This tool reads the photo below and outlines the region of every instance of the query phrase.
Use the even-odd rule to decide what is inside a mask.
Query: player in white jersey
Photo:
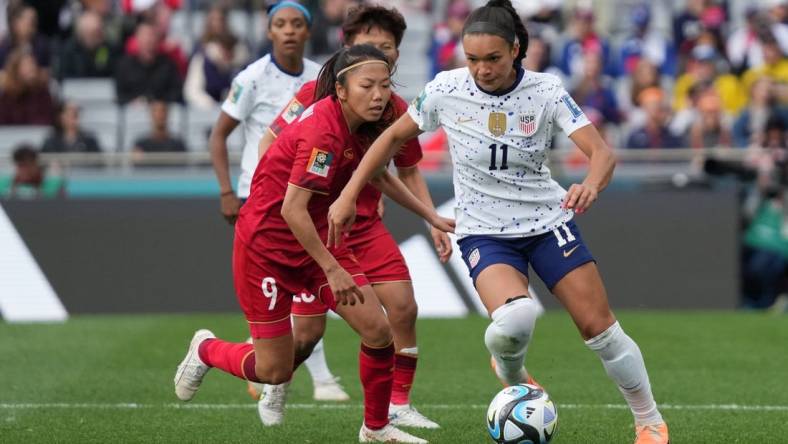
[[[308,10],[301,5],[291,1],[282,1],[268,7],[268,37],[274,46],[271,53],[254,62],[235,77],[230,91],[222,106],[220,115],[212,131],[209,143],[213,165],[220,186],[222,214],[229,223],[234,224],[243,201],[249,196],[252,177],[258,163],[258,143],[270,124],[280,111],[306,82],[316,79],[322,66],[303,57],[304,48],[308,38],[312,19]],[[305,363],[315,384],[315,399],[341,401],[349,399],[327,366],[322,339]],[[230,179],[227,146],[227,138],[240,123],[243,130],[244,140],[240,176],[236,193],[233,189]]]
[[[523,70],[521,63],[527,49],[528,34],[509,0],[492,0],[471,14],[463,27],[463,46],[469,67],[441,73],[429,83],[407,112],[371,145],[355,174],[329,212],[329,245],[340,243],[354,217],[356,199],[360,191],[406,140],[441,126],[447,133],[454,170],[456,230],[463,256],[480,298],[493,319],[484,336],[496,373],[505,385],[532,381],[524,367],[525,356],[539,309],[527,293],[529,263],[571,315],[587,346],[599,356],[608,375],[616,383],[630,407],[635,420],[636,444],[668,444],[668,429],[656,405],[641,352],[635,342],[625,334],[609,308],[606,292],[594,261],[572,219],[574,214],[584,214],[611,179],[615,163],[612,152],[555,76]],[[553,135],[561,129],[590,159],[588,176],[566,191],[553,180],[545,164]]]

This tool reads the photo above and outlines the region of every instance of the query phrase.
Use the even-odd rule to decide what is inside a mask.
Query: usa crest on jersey
[[[536,115],[528,114],[530,115],[519,115],[519,129],[525,136],[529,137],[533,135],[536,131]]]

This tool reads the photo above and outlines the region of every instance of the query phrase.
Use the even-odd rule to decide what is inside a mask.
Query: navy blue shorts
[[[493,264],[508,264],[527,276],[529,263],[550,290],[568,273],[584,264],[595,260],[584,243],[577,227],[572,220],[552,231],[537,236],[527,237],[507,238],[485,235],[474,235],[465,237],[458,241],[462,253],[462,257],[474,282],[481,271]]]

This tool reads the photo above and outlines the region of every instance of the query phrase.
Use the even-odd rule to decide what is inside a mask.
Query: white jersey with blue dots
[[[532,236],[551,231],[572,218],[573,212],[561,208],[561,202],[566,192],[552,177],[546,163],[554,132],[560,129],[568,135],[591,123],[563,87],[557,76],[519,69],[517,80],[509,90],[493,94],[485,92],[477,86],[467,67],[439,73],[407,110],[422,131],[432,131],[442,127],[447,134],[454,171],[456,233],[460,237],[471,235],[492,235],[508,237]]]

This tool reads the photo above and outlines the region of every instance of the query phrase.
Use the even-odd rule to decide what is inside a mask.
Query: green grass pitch
[[[285,426],[264,429],[241,381],[215,370],[210,372],[192,403],[181,404],[173,394],[172,376],[194,330],[205,326],[224,339],[243,340],[248,333],[240,315],[143,316],[79,316],[62,325],[0,325],[0,443],[55,442],[180,442],[355,443],[361,420],[361,393],[357,375],[358,338],[340,321],[330,321],[326,343],[329,364],[353,397],[349,404],[312,404],[310,378],[300,369],[291,388]],[[618,316],[627,332],[639,343],[649,369],[654,392],[671,427],[672,443],[788,443],[788,318],[751,313],[692,312],[620,312]],[[420,320],[418,325],[421,357],[412,399],[415,406],[443,426],[439,431],[411,431],[433,443],[490,443],[485,426],[485,407],[500,387],[489,368],[482,337],[488,321],[479,317],[458,320]],[[585,347],[565,313],[549,313],[540,319],[528,357],[528,367],[556,401],[560,417],[556,443],[631,443],[633,435],[630,413],[594,354]]]

